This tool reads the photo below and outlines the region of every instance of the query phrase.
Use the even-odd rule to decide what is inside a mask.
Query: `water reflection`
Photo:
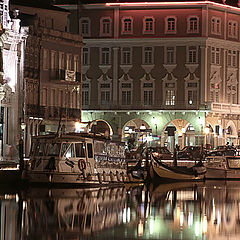
[[[17,240],[40,239],[46,240],[107,239],[209,239],[240,239],[240,182],[216,182],[212,181],[203,183],[185,183],[163,184],[156,186],[130,186],[123,188],[67,189],[30,189],[8,193],[4,190],[0,191],[1,214],[1,239],[8,240]]]

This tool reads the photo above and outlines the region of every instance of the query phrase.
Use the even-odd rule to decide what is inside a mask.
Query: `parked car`
[[[236,156],[237,154],[237,149],[231,146],[227,145],[222,145],[224,146],[217,146],[216,149],[210,152],[209,152],[208,156]]]
[[[149,147],[148,149],[149,153],[152,153],[154,157],[155,157],[160,160],[172,160],[174,157],[173,153],[168,150],[167,147]]]
[[[201,157],[201,146],[188,146],[184,147],[181,151],[179,151],[177,155],[177,159],[182,159],[199,160]],[[203,160],[207,155],[207,151],[206,148],[203,148],[202,152],[202,156]]]

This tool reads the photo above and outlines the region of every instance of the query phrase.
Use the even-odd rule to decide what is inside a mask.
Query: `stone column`
[[[201,51],[201,80],[200,84],[201,88],[200,93],[200,103],[203,104],[206,102],[207,102],[208,91],[208,87],[207,80],[208,82],[207,75],[207,66],[208,62],[207,53],[207,46],[202,46],[200,47]]]

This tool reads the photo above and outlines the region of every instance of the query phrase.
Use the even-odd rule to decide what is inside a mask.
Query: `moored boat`
[[[200,163],[199,163],[194,166],[190,168],[185,167],[181,166],[175,167],[165,164],[151,155],[151,161],[150,174],[152,179],[155,180],[155,179],[160,180],[184,181],[193,180],[191,181],[199,180],[203,180],[206,172],[206,167],[205,167]]]
[[[142,182],[142,179],[135,179],[132,174],[127,172],[127,168],[126,161],[124,143],[108,139],[101,136],[85,134],[69,133],[67,134],[59,135],[53,134],[51,135],[37,136],[33,138],[29,164],[28,168],[24,169],[23,174],[23,179],[30,183],[47,183],[52,185],[65,184],[72,186],[76,184],[87,185],[106,185],[113,184],[117,185],[132,182]]]
[[[205,175],[206,179],[240,179],[240,156],[210,156],[206,158],[206,167],[207,171]]]

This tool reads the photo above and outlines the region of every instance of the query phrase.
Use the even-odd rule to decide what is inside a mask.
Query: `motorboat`
[[[207,171],[205,175],[206,179],[240,179],[240,156],[209,156],[206,158],[206,162],[205,164]]]
[[[206,171],[206,167],[200,162],[199,162],[195,165],[194,166],[189,168],[185,166],[170,166],[164,163],[156,158],[152,155],[151,156],[151,160],[150,175],[153,180],[153,181],[157,179],[157,181],[162,180],[180,181],[184,181],[193,180],[191,181],[199,180],[203,180],[205,176]]]
[[[123,142],[115,141],[95,134],[73,133],[66,133],[61,135],[53,134],[45,135],[33,137],[30,156],[29,164],[23,171],[22,178],[29,183],[48,183],[52,185],[57,184],[66,184],[72,187],[74,184],[89,185],[97,185],[122,184],[132,182],[141,182],[143,179],[135,179],[127,169],[125,151],[125,147]]]

